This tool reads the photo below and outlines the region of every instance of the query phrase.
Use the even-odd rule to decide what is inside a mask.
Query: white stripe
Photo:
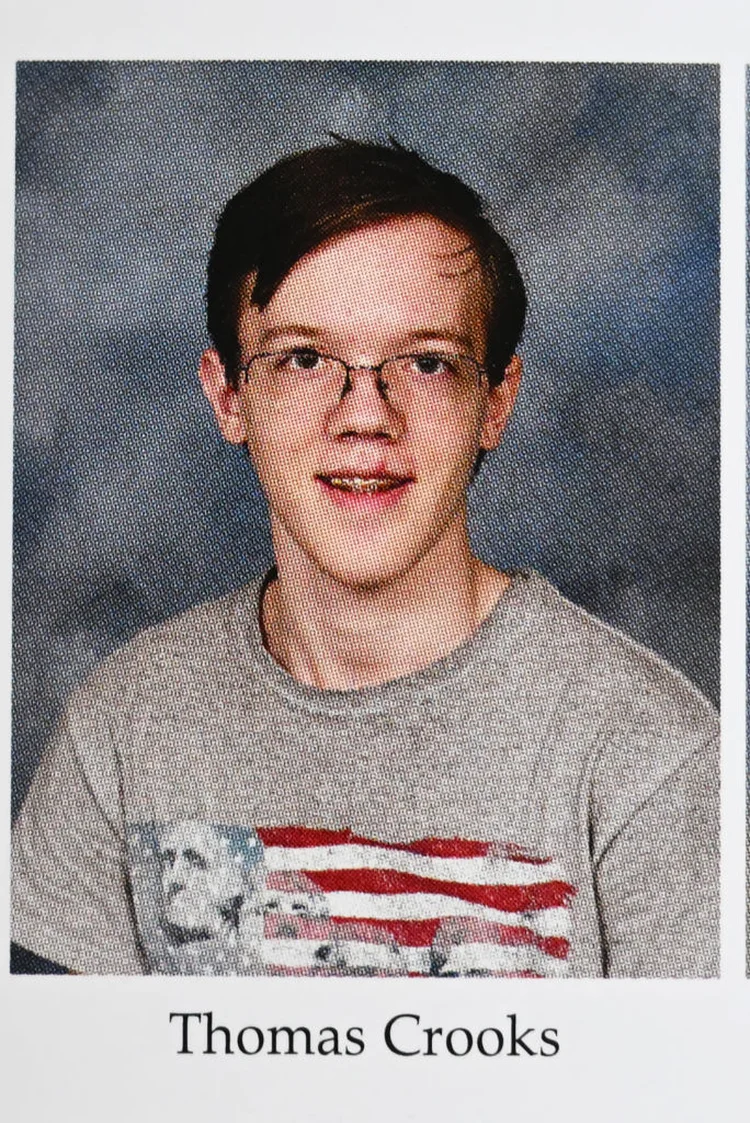
[[[400,894],[371,894],[352,892],[332,892],[324,894],[330,915],[345,918],[410,920],[437,919],[453,916],[474,917],[511,926],[522,926],[544,935],[566,936],[570,928],[570,910],[562,907],[524,913],[506,912],[456,898],[435,894],[410,893]],[[300,898],[290,895],[290,900]]]
[[[499,857],[444,858],[428,856],[373,846],[347,845],[291,848],[270,846],[264,852],[265,866],[271,871],[358,869],[390,870],[448,881],[482,884],[533,885],[556,880],[566,880],[558,863],[535,864]]]
[[[516,919],[516,923],[529,928],[541,936],[554,936],[569,937],[571,929],[571,914],[569,909],[563,908],[552,908],[545,910],[541,910],[533,915],[533,919],[528,921]]]
[[[293,968],[323,969],[327,967],[334,971],[374,969],[394,974],[418,973],[423,974],[429,973],[429,948],[396,948],[381,944],[373,944],[357,941],[340,941],[333,943],[331,955],[326,959],[318,958],[316,952],[328,942],[319,940],[296,940],[268,939],[263,941],[262,948],[263,961],[266,965]]]
[[[260,946],[261,956],[264,963],[268,965],[302,968],[322,968],[328,965],[315,954],[330,942],[322,940],[310,940],[296,939],[292,940],[278,939],[264,939]]]
[[[332,915],[344,918],[363,919],[389,919],[408,920],[441,919],[448,916],[475,917],[511,926],[529,928],[542,936],[567,936],[570,928],[570,911],[563,907],[540,910],[524,913],[503,911],[445,896],[432,894],[369,894],[353,892],[332,892],[309,897],[306,910],[300,912],[300,894],[268,890],[266,895],[274,901],[274,914],[298,917],[326,918]]]
[[[299,908],[300,894],[269,891],[275,906],[272,914],[277,915],[323,919],[333,916],[350,919],[386,919],[409,920],[438,919],[449,916],[474,917],[510,926],[527,928],[542,936],[569,936],[571,924],[570,910],[562,907],[546,909],[528,913],[505,912],[476,904],[430,894],[370,895],[362,893],[330,893],[310,898],[309,905],[302,913]],[[425,907],[421,912],[416,906],[425,901]]]
[[[452,973],[465,974],[476,971],[508,972],[533,971],[546,977],[561,977],[568,974],[568,962],[545,954],[541,949],[525,946],[513,947],[484,943],[468,943],[451,947],[449,957],[441,969],[441,974]]]
[[[322,960],[316,954],[326,942],[317,940],[287,940],[276,939],[262,941],[262,961],[268,966],[310,969],[329,969],[335,972],[373,969],[391,974],[430,974],[430,949],[405,947],[394,950],[382,944],[372,944],[356,941],[342,941],[334,944],[330,955]],[[441,974],[467,974],[479,971],[511,973],[531,971],[546,977],[565,977],[569,970],[567,961],[555,958],[534,947],[511,947],[482,943],[453,945],[448,958],[441,968]]]

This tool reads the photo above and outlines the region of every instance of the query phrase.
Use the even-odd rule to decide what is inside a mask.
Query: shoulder
[[[600,705],[619,714],[620,721],[629,724],[651,719],[700,727],[708,735],[718,732],[718,716],[714,707],[685,675],[652,651],[567,599],[545,579],[534,573],[523,574],[526,587],[524,600],[529,639],[550,674],[566,680],[571,687],[587,692],[591,706]]]
[[[569,601],[543,579],[531,574],[528,592],[531,620],[536,622],[546,679],[560,684],[561,712],[554,727],[567,730],[567,746],[579,736],[589,777],[591,812],[602,834],[610,836],[641,806],[666,785],[674,786],[688,775],[699,777],[704,788],[714,790],[718,784],[718,759],[719,719],[717,711],[686,676],[648,649]]]
[[[226,698],[238,695],[246,665],[240,646],[244,623],[256,606],[261,580],[231,594],[197,606],[165,622],[145,630],[101,662],[69,698],[57,730],[46,749],[42,762],[49,776],[60,778],[60,785],[75,785],[77,776],[119,835],[123,832],[120,790],[121,752],[142,745],[147,755],[156,744],[156,732],[160,730],[166,743],[181,744],[187,732],[204,716],[208,720],[226,710]]]
[[[218,681],[236,671],[241,660],[240,639],[242,624],[255,609],[261,578],[218,599],[202,603],[176,616],[142,631],[102,661],[72,696],[68,708],[68,720],[75,722],[104,718],[114,722],[127,721],[139,706],[153,704],[166,695],[192,697],[210,694]]]
[[[238,613],[250,610],[255,603],[261,582],[257,580],[220,598],[201,603],[174,617],[142,631],[110,657],[111,665],[167,663],[186,655],[218,652],[229,644],[236,628]]]

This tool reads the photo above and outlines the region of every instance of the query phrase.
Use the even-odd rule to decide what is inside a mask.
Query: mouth
[[[329,487],[339,491],[357,495],[373,495],[392,491],[411,481],[408,477],[382,476],[334,475],[327,476],[320,475],[318,478]]]
[[[330,473],[321,473],[316,475],[316,479],[330,497],[340,504],[368,509],[372,506],[379,508],[384,504],[389,505],[398,501],[400,497],[414,481],[414,477],[376,469],[370,472],[359,472],[351,470],[340,470]]]

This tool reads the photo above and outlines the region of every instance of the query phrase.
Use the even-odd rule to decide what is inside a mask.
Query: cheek
[[[473,463],[481,441],[484,415],[480,408],[468,408],[459,412],[447,412],[440,416],[433,415],[415,418],[410,433],[411,440],[419,455],[420,462],[440,476],[461,477]]]
[[[295,466],[305,457],[305,451],[313,441],[309,411],[305,414],[298,410],[275,409],[271,403],[260,409],[250,409],[246,411],[247,447],[254,464],[260,473],[268,471],[272,473],[283,471],[287,475],[294,471]]]

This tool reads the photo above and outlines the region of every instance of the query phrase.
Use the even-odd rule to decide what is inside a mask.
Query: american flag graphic
[[[260,952],[265,970],[275,974],[473,975],[559,977],[567,973],[570,944],[571,903],[575,892],[556,861],[498,843],[458,839],[427,838],[405,843],[390,843],[356,835],[348,830],[326,830],[297,827],[256,828],[263,849],[262,932]]]

